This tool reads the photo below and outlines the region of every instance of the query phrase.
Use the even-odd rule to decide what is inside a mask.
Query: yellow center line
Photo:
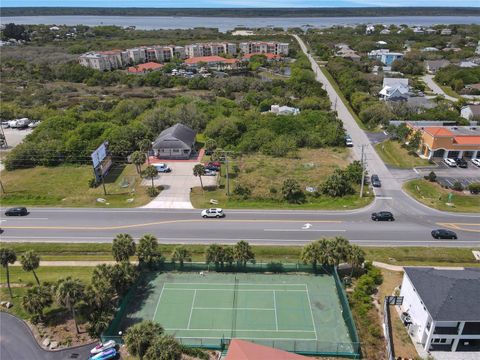
[[[3,226],[4,229],[33,229],[68,230],[117,230],[135,228],[169,224],[180,223],[206,222],[209,220],[199,219],[190,219],[188,220],[177,220],[163,221],[146,223],[112,226],[79,226]],[[234,220],[229,220],[225,219],[220,221],[223,223],[227,222],[231,223],[240,222],[238,223],[258,222],[273,223],[277,222],[286,223],[342,223],[342,221],[332,220],[264,220],[256,219]]]
[[[480,232],[480,224],[478,223],[436,223],[437,225],[448,228],[462,231],[471,232]],[[479,227],[479,229],[472,229],[467,227]]]

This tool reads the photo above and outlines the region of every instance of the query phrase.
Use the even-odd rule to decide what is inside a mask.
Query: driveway
[[[432,75],[427,75],[429,74],[425,75],[421,78],[425,83],[432,91],[434,94],[446,97],[444,98],[453,102],[457,102],[459,100],[456,98],[448,95],[435,83],[433,79],[435,77]]]
[[[164,190],[154,199],[149,203],[142,207],[147,208],[161,208],[184,209],[194,209],[190,201],[190,194],[191,188],[200,186],[199,178],[193,175],[193,167],[198,163],[194,162],[173,162],[166,162],[173,172],[168,173],[160,173],[158,177],[154,181],[155,186],[163,186]],[[204,186],[212,186],[216,185],[216,177],[212,176],[204,176],[202,179]],[[143,179],[142,185],[147,186],[151,186],[151,180],[147,179]]]
[[[12,315],[8,314],[4,312],[0,312],[0,356],[2,360],[55,360],[78,359],[88,359],[90,350],[93,345],[86,345],[68,349],[53,351],[47,351],[40,347],[27,325],[21,320]]]

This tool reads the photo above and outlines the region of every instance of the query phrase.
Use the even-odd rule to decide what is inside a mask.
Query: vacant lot
[[[384,162],[389,165],[399,168],[412,168],[418,166],[425,166],[429,165],[429,161],[421,158],[408,152],[399,142],[390,140],[388,140],[383,142],[376,145],[375,149]]]
[[[73,207],[134,207],[146,204],[150,199],[146,193],[146,187],[140,186],[140,180],[133,165],[119,166],[112,168],[109,174],[105,179],[106,196],[101,185],[96,188],[89,188],[88,182],[93,176],[92,166],[80,166],[38,167],[30,169],[23,169],[11,171],[2,171],[1,176],[6,193],[1,196],[2,205],[58,206]],[[104,198],[106,202],[98,202],[97,198]]]
[[[405,189],[409,194],[422,203],[433,208],[446,211],[461,212],[479,212],[480,206],[480,195],[467,195],[462,192],[458,192],[442,188],[441,186],[423,179],[408,181],[404,186]],[[449,202],[448,197],[451,192],[453,195],[452,199],[453,207],[445,204]]]
[[[236,159],[229,160],[230,186],[231,197],[226,197],[226,181],[225,166],[223,166],[220,179],[220,188],[212,191],[202,191],[200,187],[194,188],[191,198],[194,207],[199,208],[211,206],[210,199],[218,200],[218,205],[227,208],[286,208],[349,209],[363,207],[372,201],[372,197],[359,198],[357,194],[338,198],[334,198],[323,196],[314,196],[305,190],[308,186],[317,190],[322,183],[336,168],[345,168],[350,162],[348,150],[343,148],[334,148],[332,149],[300,149],[297,158],[278,158],[262,155],[249,155]],[[300,205],[287,203],[282,197],[282,186],[284,181],[289,178],[295,179],[299,183],[300,187],[307,195],[307,202]],[[234,189],[239,185],[251,192],[247,199],[234,194]]]

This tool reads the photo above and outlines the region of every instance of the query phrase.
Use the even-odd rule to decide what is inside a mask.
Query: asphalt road
[[[27,325],[21,320],[7,313],[0,312],[0,356],[1,360],[56,360],[79,359],[88,359],[90,350],[93,345],[87,345],[79,347],[55,351],[47,351],[41,348],[33,336]]]

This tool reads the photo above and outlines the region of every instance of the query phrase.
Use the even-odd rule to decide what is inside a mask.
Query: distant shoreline
[[[246,17],[250,18],[275,17],[353,17],[416,16],[480,16],[480,7],[368,7],[346,8],[119,8],[73,7],[1,7],[0,17],[25,16],[121,16],[152,16],[193,17],[230,17],[239,18]]]

